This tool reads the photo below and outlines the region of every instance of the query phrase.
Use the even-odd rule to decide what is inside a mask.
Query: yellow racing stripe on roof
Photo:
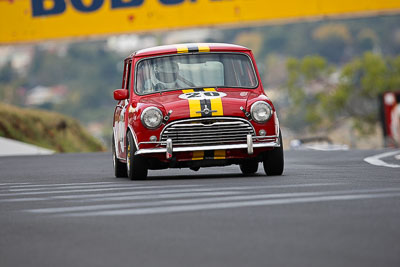
[[[181,53],[198,52],[210,52],[210,48],[208,45],[204,44],[198,44],[200,45],[195,44],[191,44],[189,45],[176,45],[177,53]]]
[[[178,45],[177,48],[177,53],[188,53],[188,47],[184,45]]]
[[[207,45],[201,44],[203,45],[200,45],[198,46],[199,52],[209,52],[210,51],[210,47]]]

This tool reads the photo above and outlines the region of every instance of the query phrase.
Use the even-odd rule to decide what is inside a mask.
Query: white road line
[[[386,193],[393,192],[400,193],[400,188],[383,188],[381,189],[351,190],[316,192],[281,193],[275,194],[267,194],[245,195],[237,195],[238,192],[229,192],[230,196],[225,196],[228,194],[218,193],[213,193],[215,197],[221,194],[219,197],[179,199],[174,199],[158,201],[141,202],[131,203],[106,204],[96,205],[90,205],[74,206],[50,208],[30,209],[25,211],[33,213],[53,213],[68,212],[85,211],[98,210],[115,209],[132,208],[168,205],[196,204],[200,203],[221,202],[241,201],[261,199],[291,198],[300,197],[320,196],[344,194]],[[170,195],[170,198],[177,198],[177,195]],[[203,194],[202,196],[207,196]]]
[[[83,199],[100,198],[106,201],[106,197],[113,196],[140,196],[144,195],[167,194],[171,194],[185,192],[211,192],[228,190],[229,189],[213,188],[204,188],[200,189],[172,189],[158,190],[136,191],[133,190],[129,192],[109,193],[97,194],[73,195],[51,196],[42,198],[46,200],[55,199],[63,199],[67,200],[72,199]],[[6,202],[11,202],[10,199],[6,199],[5,198]],[[17,193],[16,196],[23,193]],[[73,191],[79,191],[77,190],[70,190]],[[0,200],[1,203],[4,200]],[[132,188],[126,188],[129,189],[134,189]],[[38,192],[33,192],[36,193]]]
[[[30,192],[48,190],[58,190],[77,189],[86,189],[105,188],[109,188],[117,186],[119,187],[122,186],[130,187],[134,187],[135,185],[124,184],[120,183],[122,184],[109,184],[89,185],[83,185],[63,186],[47,188],[44,187],[28,188],[9,189],[8,192]]]
[[[163,188],[169,188],[174,187],[178,188],[191,187],[197,187],[200,185],[174,185],[152,186],[139,186],[134,184],[124,183],[114,183],[112,184],[90,185],[76,186],[78,185],[70,186],[52,187],[51,190],[56,190],[77,189],[85,189],[106,188],[111,188],[114,186],[123,186],[135,189],[142,189]],[[31,188],[27,189],[13,189],[7,190],[10,192],[27,192],[45,190],[50,190],[47,188]]]
[[[93,194],[82,195],[62,196],[58,196],[53,198],[71,199],[80,198],[86,198],[88,199],[93,198],[92,202],[93,201],[119,200],[127,200],[131,199],[128,197],[135,197],[139,195],[158,194],[162,194],[169,193],[167,194],[184,193],[196,192],[219,191],[233,190],[237,191],[248,190],[253,190],[281,188],[292,188],[305,187],[326,186],[341,185],[345,183],[317,183],[313,184],[308,184],[286,185],[278,185],[256,186],[244,186],[222,187],[205,187],[188,191],[189,190],[160,190],[150,191],[130,192],[106,193],[101,195]],[[123,197],[123,199],[118,198]]]
[[[253,186],[220,187],[222,188],[216,187],[208,188],[204,187],[199,189],[180,189],[162,190],[134,191],[134,189],[141,189],[135,186],[130,187],[128,186],[111,188],[97,189],[90,189],[58,191],[27,192],[5,193],[0,193],[0,197],[8,197],[30,195],[40,195],[53,194],[68,193],[68,195],[60,196],[55,196],[51,198],[60,199],[93,198],[115,196],[127,196],[134,195],[153,194],[168,193],[191,192],[213,191],[234,190],[252,190],[274,188],[294,188],[305,187],[324,186],[341,185],[345,183],[315,183],[313,184],[303,184],[281,185]],[[111,191],[112,190],[133,190],[130,192],[125,192],[109,193],[78,195],[69,195],[75,193]],[[158,186],[161,188],[164,188],[168,186]],[[5,202],[11,202],[10,200]]]
[[[393,168],[399,168],[400,166],[399,164],[392,164],[384,162],[382,159],[388,157],[394,156],[398,154],[400,154],[400,151],[391,151],[393,152],[388,152],[380,154],[375,155],[370,157],[364,158],[364,162],[365,161],[370,164],[377,166],[381,166]]]
[[[151,200],[167,198],[192,197],[212,196],[217,195],[228,195],[243,194],[237,191],[212,192],[205,191],[207,192],[191,193],[176,193],[154,194],[150,194],[138,195],[122,197],[116,197],[100,198],[100,194],[98,198],[93,198],[85,199],[85,198],[74,201],[76,202],[95,202],[108,201],[131,200],[146,200],[151,199]],[[64,199],[57,197],[44,197],[42,198],[24,198],[8,199],[0,200],[0,202],[8,202],[39,201],[46,201],[60,199]]]
[[[266,206],[273,205],[292,204],[316,202],[336,201],[368,199],[385,198],[400,197],[400,192],[398,193],[383,193],[371,194],[349,195],[323,196],[305,197],[282,199],[273,199],[237,202],[217,203],[186,205],[160,207],[156,207],[133,209],[129,209],[105,211],[74,213],[66,213],[55,215],[62,217],[76,217],[99,216],[135,215],[144,215],[153,214],[183,212],[220,209],[247,207]]]
[[[188,197],[201,197],[205,196],[224,195],[234,195],[243,194],[249,192],[241,191],[228,191],[212,190],[210,193],[209,191],[196,193],[191,192],[187,193],[188,192],[182,193],[175,193],[155,194],[151,194],[127,196],[116,197],[96,198],[85,199],[80,201],[80,202],[84,201],[90,203],[96,202],[115,201],[128,201],[147,200],[164,199],[168,199]]]
[[[133,190],[129,192],[110,193],[94,194],[85,194],[71,195],[51,196],[47,197],[37,198],[37,200],[55,200],[59,199],[63,200],[80,199],[95,199],[100,198],[102,201],[107,200],[108,197],[121,196],[140,196],[144,195],[167,194],[172,194],[186,192],[209,192],[222,191],[224,190],[213,188],[205,188],[203,189],[173,189],[159,190],[137,191]],[[15,198],[11,199],[0,199],[0,202],[13,202],[14,200],[19,201],[23,201],[22,198]]]
[[[53,194],[64,193],[70,193],[93,192],[103,191],[122,190],[138,190],[143,189],[166,188],[174,188],[197,187],[200,185],[175,185],[153,186],[139,186],[128,184],[118,184],[122,186],[117,187],[114,183],[110,185],[108,185],[104,188],[81,187],[79,187],[75,190],[76,189],[70,190],[53,190],[57,188],[51,188],[52,191],[42,191],[38,192],[36,189],[25,191],[12,192],[12,190],[8,191],[13,193],[0,193],[0,197],[16,196],[27,195]],[[42,190],[50,190],[46,188],[47,189],[39,189]]]
[[[131,196],[144,195],[163,194],[168,193],[170,194],[184,192],[209,192],[229,190],[231,188],[214,188],[192,189],[176,189],[158,190],[138,191],[134,191],[131,189],[135,188],[128,188],[124,187],[123,189],[128,189],[132,190],[132,191],[128,192],[112,193],[96,194],[76,195],[72,195],[56,196],[46,198],[48,199],[67,199],[98,198],[104,198],[104,196]],[[63,193],[68,192],[77,192],[90,191],[88,192],[95,191],[105,191],[105,189],[95,189],[91,190],[80,190],[62,191],[58,191]],[[15,193],[11,196],[25,195],[25,193]],[[32,192],[27,195],[35,195],[40,192]],[[56,192],[49,192],[52,193],[58,193]],[[48,192],[42,194],[48,194]],[[236,189],[231,189],[234,190]],[[7,194],[2,194],[5,195]],[[9,202],[11,201],[6,201]]]
[[[75,193],[94,192],[106,191],[121,190],[132,190],[133,188],[134,187],[125,186],[123,187],[101,188],[99,189],[87,189],[67,190],[52,191],[34,192],[24,192],[6,193],[2,193],[1,192],[0,197],[16,196],[31,195],[40,195],[51,194],[70,193]]]
[[[106,182],[92,182],[90,183],[72,183],[54,184],[36,184],[26,183],[27,184],[25,185],[21,185],[25,183],[22,183],[14,185],[9,186],[9,188],[14,188],[33,187],[49,187],[60,186],[79,185],[87,185],[106,184],[122,184],[124,183]]]
[[[31,183],[0,183],[0,186],[7,186],[22,185],[27,185]]]
[[[225,198],[214,196],[224,196],[228,195],[232,196],[242,194],[237,192],[232,191],[230,192],[210,192],[190,194],[163,195],[153,196],[148,196],[138,197],[137,200],[156,199],[160,199],[165,198],[169,200],[126,203],[111,204],[91,205],[75,206],[61,207],[51,208],[29,209],[23,211],[34,213],[57,213],[61,212],[84,211],[113,209],[141,207],[156,206],[170,204],[180,204],[210,202],[220,200],[225,200]],[[191,197],[187,199],[174,199],[181,197]],[[200,197],[208,197],[206,198],[198,198]],[[198,197],[194,200],[193,197]]]
[[[182,193],[178,194],[169,194],[149,195],[137,196],[115,197],[105,198],[87,199],[83,200],[88,203],[92,202],[119,201],[133,201],[151,199],[151,200],[167,198],[173,199],[174,198],[193,197],[197,197],[197,193]],[[337,191],[327,191],[320,193],[311,193],[317,195],[329,193],[341,194],[348,193],[364,193],[387,192],[395,192],[400,191],[400,188],[397,189],[389,188],[388,189],[370,190],[361,190],[353,191],[355,190]],[[289,193],[276,193],[272,194],[267,192],[260,194],[262,192],[256,192],[260,195],[274,198],[279,197],[293,197],[293,195],[298,194],[302,195],[305,194],[310,194],[309,192]],[[253,194],[249,196],[257,195],[255,192],[245,191],[226,191],[227,195],[240,195]],[[208,194],[212,195],[214,193],[210,192],[211,193],[199,193],[199,195],[202,194],[205,196]]]
[[[0,203],[15,202],[27,202],[40,201],[49,200],[45,198],[32,197],[34,198],[21,198],[5,199],[0,199]]]

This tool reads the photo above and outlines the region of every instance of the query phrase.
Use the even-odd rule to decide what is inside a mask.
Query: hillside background
[[[50,111],[26,108],[20,108],[6,104],[0,102],[0,136],[10,139],[12,139],[31,144],[58,152],[87,152],[104,151],[105,148],[101,141],[92,136],[76,119]]]
[[[400,90],[400,16],[379,16],[374,17],[339,20],[328,20],[290,24],[241,28],[192,30],[153,34],[115,36],[104,39],[89,40],[78,42],[49,42],[36,45],[28,45],[0,47],[0,101],[8,104],[57,112],[73,117],[82,123],[86,129],[107,146],[110,146],[112,117],[115,102],[112,97],[113,90],[120,87],[123,68],[122,60],[134,50],[155,45],[183,42],[222,42],[240,44],[251,48],[255,54],[266,92],[275,101],[287,140],[313,136],[327,136],[337,143],[346,144],[355,148],[380,148],[383,144],[378,117],[378,97],[383,91]],[[0,131],[1,136],[5,136],[5,131]]]

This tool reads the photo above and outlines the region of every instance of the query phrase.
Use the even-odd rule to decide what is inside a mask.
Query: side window
[[[121,88],[125,88],[126,75],[127,71],[128,67],[127,69],[128,64],[125,60],[124,62],[124,66],[122,83]]]
[[[125,68],[125,74],[124,81],[125,79],[125,84],[123,88],[128,89],[129,89],[130,83],[130,78],[131,74],[130,76],[131,68],[131,61],[130,61],[126,63]]]

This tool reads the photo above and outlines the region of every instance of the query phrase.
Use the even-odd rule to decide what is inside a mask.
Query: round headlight
[[[256,101],[251,107],[250,112],[253,119],[255,121],[259,123],[264,123],[269,120],[272,114],[272,110],[271,106],[267,103],[263,101]]]
[[[145,109],[144,109],[141,115],[141,119],[142,123],[146,128],[151,129],[155,129],[159,127],[161,125],[163,117],[162,113],[159,108],[153,107],[149,107]]]

